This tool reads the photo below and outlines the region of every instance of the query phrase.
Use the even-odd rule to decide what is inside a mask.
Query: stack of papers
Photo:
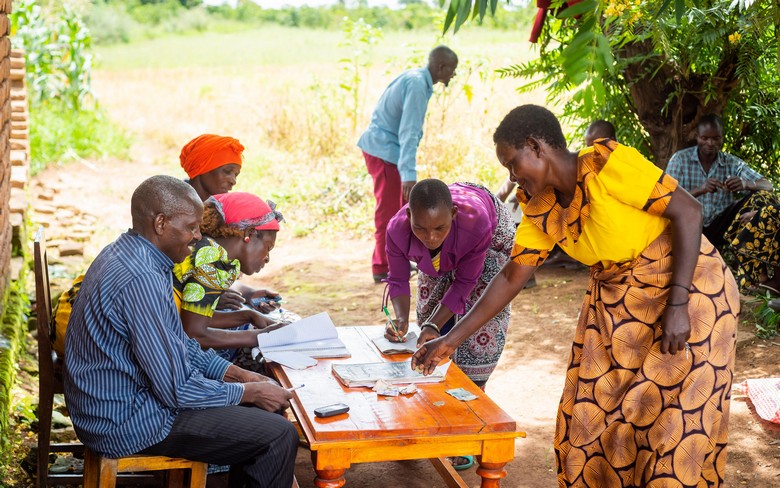
[[[339,338],[334,324],[326,312],[308,317],[271,332],[258,334],[258,347],[265,357],[270,353],[287,352],[292,352],[315,358],[326,358],[351,357],[345,345]]]

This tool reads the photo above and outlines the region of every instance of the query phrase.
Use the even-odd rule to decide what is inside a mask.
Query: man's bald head
[[[202,238],[199,229],[203,214],[203,204],[192,186],[174,177],[160,175],[151,177],[140,184],[131,197],[131,209],[134,231],[146,239],[174,262],[182,262],[190,253],[190,245]]]
[[[429,53],[428,64],[428,69],[431,74],[432,80],[434,84],[441,82],[446,86],[454,75],[458,64],[458,58],[453,50],[446,46],[440,45],[435,48]]]
[[[161,214],[169,218],[181,213],[192,214],[198,207],[202,207],[202,203],[193,187],[180,179],[164,175],[157,175],[149,178],[140,184],[134,192],[131,199],[131,211],[133,227],[138,232],[153,225],[152,223],[155,216]]]
[[[453,50],[448,47],[444,45],[439,45],[432,50],[429,54],[429,63],[433,63],[454,62],[457,64],[458,58],[456,54]]]
[[[613,140],[616,140],[616,133],[613,124],[605,120],[596,120],[590,124],[586,130],[584,138],[586,146],[592,146],[595,140],[605,138]]]

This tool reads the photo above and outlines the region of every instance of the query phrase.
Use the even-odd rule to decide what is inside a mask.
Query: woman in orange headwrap
[[[188,181],[193,187],[203,201],[216,194],[228,193],[235,184],[241,169],[244,146],[235,138],[210,134],[203,134],[192,140],[183,147],[180,156],[181,166],[189,177]]]
[[[189,141],[182,149],[180,155],[180,164],[189,177],[187,181],[193,187],[204,202],[211,196],[230,192],[235,184],[242,167],[244,146],[235,138],[210,134],[203,134]],[[280,298],[277,292],[270,290],[257,290],[237,282],[233,288],[224,292],[218,306],[219,310],[239,310],[245,301],[244,296],[256,296],[261,295],[276,300]],[[267,313],[278,307],[273,301],[256,304],[259,311]]]

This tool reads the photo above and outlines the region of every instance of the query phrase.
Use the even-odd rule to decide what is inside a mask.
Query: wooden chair
[[[183,459],[144,455],[128,456],[117,459],[104,458],[86,448],[81,444],[50,444],[53,401],[54,393],[63,393],[62,376],[62,361],[52,349],[52,340],[54,328],[48,270],[48,262],[43,227],[37,231],[34,243],[34,270],[36,289],[36,305],[39,357],[39,424],[36,487],[43,488],[52,485],[70,485],[83,484],[85,488],[113,487],[117,484],[118,472],[131,472],[168,471],[167,484],[169,488],[182,487],[185,469],[191,469],[190,488],[204,488],[206,484],[207,464]],[[78,474],[50,474],[48,470],[50,452],[81,452],[85,455],[84,475]],[[131,475],[121,477],[132,483],[147,483],[156,478],[149,476]]]
[[[116,459],[103,457],[86,448],[85,453],[84,476],[84,488],[115,488],[117,481],[118,472],[129,472],[168,471],[166,487],[171,488],[182,488],[184,479],[184,470],[191,470],[189,488],[205,488],[208,464],[179,458],[171,458],[163,456],[149,456],[141,455],[127,456]]]
[[[60,444],[50,444],[54,394],[63,393],[62,378],[62,361],[52,349],[53,327],[51,297],[50,292],[47,255],[42,226],[37,232],[34,243],[34,271],[36,294],[37,332],[39,379],[39,395],[38,418],[39,422],[36,487],[43,488],[49,485],[73,485],[82,483],[82,474],[49,474],[49,455],[53,452],[65,452],[78,453],[83,452],[83,447],[80,443]]]

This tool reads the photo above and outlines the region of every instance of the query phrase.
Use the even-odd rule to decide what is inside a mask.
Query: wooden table
[[[429,458],[449,487],[468,487],[443,456],[476,455],[483,488],[500,487],[500,480],[506,476],[505,464],[513,459],[515,438],[526,434],[517,430],[515,421],[500,408],[453,364],[449,368],[445,381],[440,383],[418,384],[418,392],[410,396],[380,397],[369,388],[346,388],[330,373],[333,362],[363,363],[367,362],[408,360],[410,355],[383,356],[369,339],[383,333],[383,326],[363,326],[358,327],[339,327],[340,337],[352,354],[352,358],[334,359],[319,359],[316,366],[302,370],[295,370],[271,363],[270,370],[284,387],[306,384],[293,392],[292,409],[310,446],[314,468],[316,472],[315,485],[320,488],[335,488],[345,486],[344,473],[354,463],[423,459]],[[314,416],[313,409],[335,403],[345,403],[351,407],[348,413],[323,419]],[[480,398],[468,402],[460,401],[444,392],[449,389],[463,387]]]

